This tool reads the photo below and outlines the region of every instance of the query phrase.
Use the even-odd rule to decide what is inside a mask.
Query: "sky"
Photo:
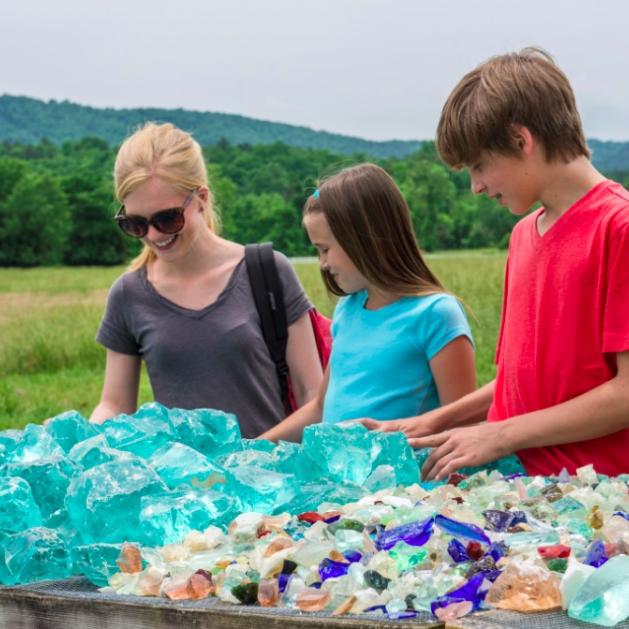
[[[490,56],[536,44],[550,52],[572,82],[588,138],[629,141],[629,3],[625,0],[528,0],[524,2],[489,0],[290,0],[107,0],[21,0],[0,2],[0,93],[76,102],[97,107],[162,107],[231,113],[377,140],[433,138],[443,102],[460,77]]]

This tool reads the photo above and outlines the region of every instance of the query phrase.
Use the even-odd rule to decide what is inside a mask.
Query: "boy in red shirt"
[[[557,475],[564,466],[570,473],[591,462],[598,472],[612,475],[629,472],[629,191],[604,177],[592,166],[570,83],[548,55],[534,48],[493,58],[466,75],[454,89],[443,109],[437,132],[437,148],[448,166],[469,169],[472,191],[493,198],[517,215],[524,215],[538,200],[543,206],[521,220],[513,230],[509,247],[500,333],[496,355],[497,379],[455,402],[418,417],[382,423],[364,420],[369,428],[404,431],[413,447],[434,447],[423,469],[423,477],[442,479],[462,466],[479,465],[516,452],[529,474]]]

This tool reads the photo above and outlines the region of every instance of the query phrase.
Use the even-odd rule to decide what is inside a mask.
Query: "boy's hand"
[[[409,438],[409,444],[414,448],[430,447],[434,449],[426,461],[422,469],[422,480],[444,480],[452,473],[463,467],[483,465],[511,453],[501,434],[501,422],[484,422],[473,426],[452,429],[430,436],[418,438]]]

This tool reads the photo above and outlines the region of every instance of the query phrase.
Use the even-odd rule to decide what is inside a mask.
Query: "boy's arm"
[[[380,421],[372,419],[364,419],[360,422],[369,429],[385,432],[392,432],[401,431],[410,439],[430,435],[454,428],[478,423],[485,420],[493,399],[495,379],[487,384],[455,401],[418,416],[390,421]]]
[[[260,439],[265,439],[276,442],[281,439],[289,441],[297,442],[301,441],[304,428],[309,425],[315,423],[320,422],[322,417],[323,402],[327,388],[329,377],[329,367],[325,370],[322,382],[316,396],[278,424],[274,426],[258,437]]]
[[[408,440],[413,447],[435,447],[422,471],[422,477],[442,479],[461,467],[481,465],[525,448],[547,446],[589,440],[614,433],[629,427],[629,350],[617,354],[617,373],[614,378],[575,398],[551,407],[497,422],[487,422],[474,426],[452,429],[437,435]]]

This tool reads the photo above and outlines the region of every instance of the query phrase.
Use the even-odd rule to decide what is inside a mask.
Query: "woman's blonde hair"
[[[152,178],[156,177],[185,192],[189,192],[201,186],[209,187],[208,199],[203,211],[208,227],[213,231],[217,231],[218,223],[214,210],[213,196],[209,186],[206,166],[200,145],[186,132],[169,123],[161,124],[148,122],[124,141],[118,152],[114,167],[114,182],[116,195],[121,204],[132,191]],[[131,262],[130,270],[140,269],[155,258],[155,254],[145,245],[143,251]]]

